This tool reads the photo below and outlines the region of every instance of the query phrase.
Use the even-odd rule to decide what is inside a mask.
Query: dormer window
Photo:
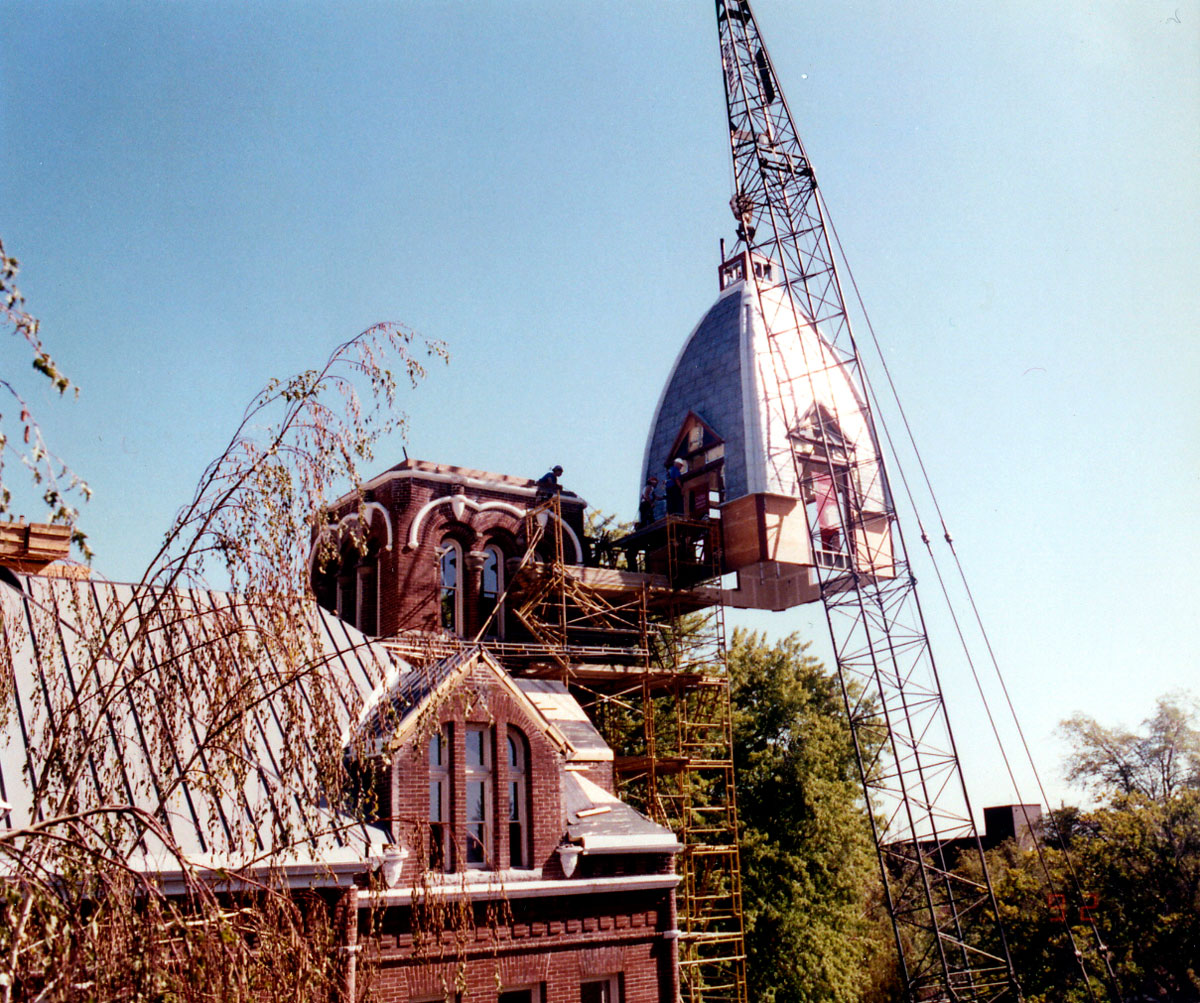
[[[846,568],[854,545],[854,525],[852,508],[849,503],[848,478],[845,467],[835,464],[832,468],[825,462],[805,463],[802,490],[816,563],[829,568]]]
[[[522,732],[510,726],[503,729],[506,739],[503,755],[507,756],[508,803],[497,805],[496,769],[494,744],[496,730],[488,724],[460,724],[463,752],[461,769],[455,765],[453,724],[445,724],[428,739],[429,792],[428,797],[429,850],[428,865],[431,870],[487,869],[499,866],[498,831],[493,812],[507,810],[510,842],[508,866],[525,868],[531,866],[531,842],[528,744]],[[454,820],[458,811],[466,828],[459,830]]]
[[[507,736],[509,803],[509,840],[510,866],[514,868],[525,868],[529,867],[528,756],[525,740],[518,730],[509,727]]]
[[[430,835],[429,863],[430,869],[441,870],[447,869],[451,861],[450,848],[451,826],[451,747],[449,726],[445,726],[429,739],[429,810],[428,815]]]
[[[493,771],[490,727],[484,725],[468,725],[465,734],[466,753],[465,758],[466,827],[465,838],[465,862],[468,867],[481,868],[490,866],[492,855],[492,833]]]

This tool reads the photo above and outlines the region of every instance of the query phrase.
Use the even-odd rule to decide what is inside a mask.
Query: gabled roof
[[[409,667],[395,678],[391,686],[373,693],[359,718],[352,740],[359,743],[361,751],[368,755],[399,748],[409,739],[420,723],[423,711],[451,693],[460,682],[475,672],[484,672],[495,680],[540,728],[568,759],[577,758],[579,751],[561,726],[563,715],[557,720],[552,719],[531,695],[523,681],[514,680],[482,645],[470,645],[445,657],[419,667]],[[599,736],[589,724],[589,736],[576,728],[576,737],[584,737],[591,745],[591,735]]]
[[[698,426],[702,429],[702,438],[701,449],[707,449],[724,442],[723,438],[702,418],[694,411],[689,410],[672,444],[668,454],[664,461],[664,465],[678,457],[686,456],[689,451],[685,447],[691,428]]]
[[[277,603],[214,591],[158,589],[93,581],[67,581],[20,575],[0,583],[0,662],[8,679],[0,679],[0,800],[0,825],[10,830],[29,825],[64,803],[83,810],[119,805],[117,841],[133,866],[160,872],[179,868],[172,843],[192,866],[217,869],[270,866],[312,873],[322,870],[360,871],[389,838],[321,799],[315,773],[316,750],[304,746],[300,717],[319,706],[344,732],[393,663],[387,651],[313,603],[299,598]],[[81,763],[78,775],[64,775],[62,763]],[[154,823],[147,828],[135,822],[138,810]],[[67,801],[60,796],[66,782],[72,783]],[[71,748],[65,759],[52,750]]]

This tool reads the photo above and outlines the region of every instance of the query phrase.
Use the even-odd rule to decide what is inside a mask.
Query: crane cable
[[[937,516],[971,609],[1042,800],[1049,808],[1049,800],[984,623],[945,519],[861,293],[824,199],[818,194],[825,211],[827,223],[864,320],[906,435]],[[1007,773],[1019,799],[1020,790],[972,656],[910,487],[874,389],[863,366],[859,370],[869,399],[875,402],[875,410],[902,483],[970,669]],[[1119,983],[1112,968],[1110,953],[1090,912],[1087,921],[1116,1000],[1122,999]],[[1051,828],[1061,850],[1073,890],[1084,902],[1084,895],[1077,871],[1066,842],[1052,812],[1048,812]],[[1095,999],[1083,960],[1069,924],[1065,924],[1067,935],[1091,998]],[[1034,845],[1044,876],[1053,891],[1055,885],[1040,840],[1034,839]],[[1022,813],[1028,826],[1029,820],[1022,804]]]

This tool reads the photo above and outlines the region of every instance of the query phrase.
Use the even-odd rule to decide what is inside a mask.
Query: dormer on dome
[[[695,518],[704,518],[723,501],[723,472],[725,449],[724,440],[702,418],[690,411],[670,450],[668,464],[683,460],[683,470],[680,480],[682,499],[682,514]]]

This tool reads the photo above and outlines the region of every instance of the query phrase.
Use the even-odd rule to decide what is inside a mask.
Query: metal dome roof
[[[682,426],[692,412],[724,441],[724,500],[762,492],[793,496],[800,494],[792,454],[806,419],[821,405],[826,433],[836,434],[857,456],[863,484],[879,485],[876,468],[878,452],[871,438],[861,399],[843,362],[809,323],[778,339],[772,352],[767,328],[785,333],[794,326],[793,313],[781,290],[765,290],[761,299],[768,315],[765,321],[754,283],[739,281],[730,284],[691,332],[674,363],[653,414],[642,463],[642,484],[649,475],[659,475],[671,461]]]

